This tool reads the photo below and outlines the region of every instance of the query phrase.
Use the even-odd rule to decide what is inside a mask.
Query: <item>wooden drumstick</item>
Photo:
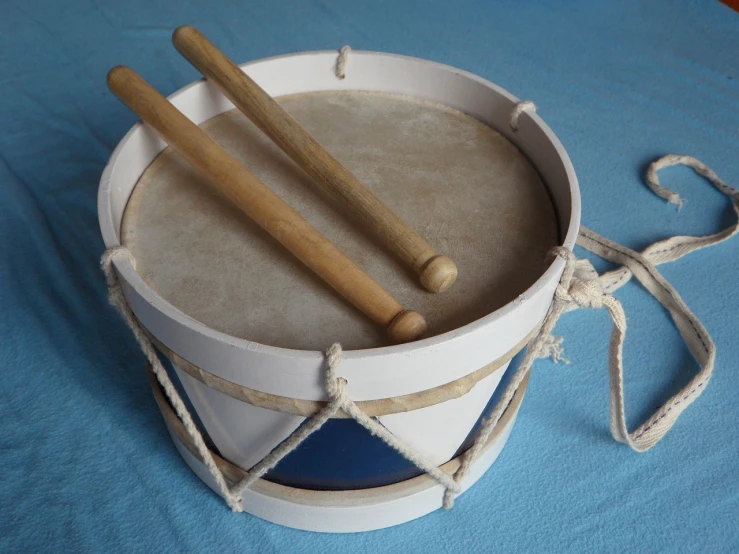
[[[306,129],[301,125],[271,97],[194,27],[182,26],[175,30],[172,39],[177,50],[196,68],[215,83],[232,102],[301,167],[326,190],[359,216],[390,250],[417,272],[424,287],[431,292],[443,292],[455,282],[458,268],[450,258],[437,254],[429,244],[409,227],[310,135]]]
[[[357,308],[377,323],[387,327],[388,336],[394,343],[408,342],[419,338],[426,330],[425,320],[418,312],[406,310],[392,296],[234,158],[130,68],[119,65],[110,71],[107,78],[108,85],[112,92],[216,187],[247,215]]]

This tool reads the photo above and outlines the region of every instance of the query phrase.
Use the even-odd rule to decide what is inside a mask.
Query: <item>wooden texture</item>
[[[108,75],[108,85],[117,97],[150,126],[213,185],[248,216],[357,308],[372,320],[388,329],[388,335],[393,342],[407,342],[419,338],[426,330],[425,320],[418,312],[407,311],[385,290],[259,180],[130,68],[119,66],[112,69]]]
[[[173,42],[178,51],[203,74],[217,84],[229,99],[329,193],[340,200],[353,213],[395,254],[418,274],[424,287],[431,292],[442,292],[453,284],[457,276],[457,267],[451,259],[437,254],[429,244],[402,221],[316,140],[286,111],[203,35],[191,26],[181,26],[173,33]]]

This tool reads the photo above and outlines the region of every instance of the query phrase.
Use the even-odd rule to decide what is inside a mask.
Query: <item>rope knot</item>
[[[563,284],[558,285],[555,294],[555,300],[580,308],[603,308],[605,293],[597,273],[590,262],[586,260],[577,260],[571,281],[567,287]]]
[[[327,365],[328,365],[326,377],[326,387],[327,393],[330,399],[335,402],[344,399],[346,392],[346,388],[348,383],[346,379],[342,377],[337,377],[336,372],[342,360],[342,349],[339,343],[335,343],[326,351]]]
[[[603,290],[597,281],[585,281],[575,280],[570,286],[569,293],[570,298],[580,307],[601,308],[603,305]]]

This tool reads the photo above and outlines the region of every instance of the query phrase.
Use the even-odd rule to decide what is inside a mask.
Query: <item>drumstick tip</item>
[[[182,40],[187,39],[200,34],[200,33],[195,27],[186,24],[178,26],[173,32],[172,35],[172,42],[176,45]]]
[[[109,70],[106,79],[107,84],[111,90],[115,90],[116,86],[120,83],[128,79],[133,73],[133,71],[130,67],[122,65],[117,65]]]
[[[449,257],[442,255],[438,255],[431,258],[422,268],[419,273],[420,280],[424,287],[429,291],[435,293],[443,292],[452,286],[456,280],[458,275],[458,270],[456,265]]]
[[[387,330],[390,340],[395,344],[405,343],[420,339],[424,335],[427,330],[427,325],[425,320],[421,314],[415,311],[409,310],[402,310],[391,322]]]

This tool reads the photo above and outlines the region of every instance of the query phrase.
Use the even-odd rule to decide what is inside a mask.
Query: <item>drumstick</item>
[[[425,320],[419,313],[407,310],[352,261],[195,124],[130,68],[118,65],[110,71],[107,78],[108,86],[114,94],[146,123],[240,209],[352,304],[375,322],[387,327],[388,336],[395,343],[408,342],[419,338],[426,330]]]
[[[172,40],[178,51],[203,74],[217,84],[229,99],[302,168],[328,192],[342,201],[348,209],[357,214],[387,247],[419,274],[421,282],[429,292],[442,292],[453,284],[457,276],[457,266],[447,256],[437,255],[431,246],[386,206],[345,167],[311,136],[305,128],[301,125],[271,97],[194,27],[182,26],[174,31]]]

